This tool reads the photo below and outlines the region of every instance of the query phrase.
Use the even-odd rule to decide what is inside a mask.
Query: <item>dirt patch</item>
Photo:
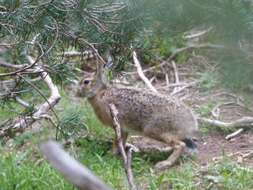
[[[226,140],[224,135],[218,133],[209,134],[204,136],[199,139],[197,143],[198,145],[198,149],[197,160],[200,165],[206,165],[211,162],[219,161],[226,156],[240,164],[244,164],[248,166],[253,167],[253,132],[245,132],[238,136],[230,140]],[[129,143],[130,142],[139,149],[144,152],[154,151],[159,152],[172,152],[172,149],[165,144],[145,137],[135,137],[130,139]]]
[[[253,134],[252,132],[248,132],[242,134],[237,137],[230,140],[229,141],[225,139],[225,135],[222,135],[217,133],[202,137],[198,143],[198,151],[199,149],[198,157],[198,161],[202,164],[204,165],[212,161],[216,161],[222,158],[222,156],[227,156],[236,161],[239,163],[244,163],[249,166],[253,167]]]

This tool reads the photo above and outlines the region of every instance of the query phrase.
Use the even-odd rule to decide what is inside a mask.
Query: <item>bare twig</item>
[[[14,46],[18,44],[20,42],[14,42],[12,43],[0,43],[0,47],[4,47],[9,48],[12,46]]]
[[[178,71],[175,61],[171,61],[174,72],[175,82],[175,84],[178,84],[179,82],[179,78]],[[179,88],[177,87],[175,87],[172,93],[173,94],[177,92]]]
[[[199,31],[195,33],[186,35],[184,37],[185,39],[189,39],[198,38],[206,34],[212,30],[214,28],[211,27],[205,30]]]
[[[253,156],[253,151],[249,151],[249,152],[243,154],[242,157],[245,158],[252,158]]]
[[[153,91],[153,92],[158,93],[158,92],[153,86],[151,83],[144,74],[139,61],[137,57],[137,55],[135,51],[133,51],[133,58],[134,64],[137,69],[137,71],[139,75],[139,76],[144,82],[147,86],[149,88]]]
[[[30,104],[19,97],[16,96],[15,99],[19,104],[26,108],[29,108],[30,106]]]
[[[179,79],[178,71],[175,61],[171,61],[173,69],[174,69],[175,79],[175,84],[178,84],[180,82]]]
[[[174,96],[179,93],[185,89],[193,86],[197,84],[199,82],[197,81],[192,81],[194,82],[187,83],[183,86],[182,87],[178,87],[177,90],[174,91],[169,95]]]
[[[81,190],[111,190],[111,188],[104,183],[104,182],[97,177],[88,169],[73,158],[62,149],[60,145],[53,141],[49,141],[40,145],[40,148],[43,153],[48,161],[69,181],[76,187]]]
[[[214,118],[218,118],[220,114],[220,108],[221,106],[225,106],[233,104],[238,104],[234,102],[226,102],[224,103],[219,103],[212,109],[211,113]]]
[[[25,67],[26,65],[27,67],[27,64],[17,65],[13,65],[15,64],[8,63],[2,59],[0,59],[0,66],[3,67],[9,68],[20,69]]]
[[[234,138],[242,133],[244,130],[245,129],[241,128],[236,131],[230,134],[225,137],[226,140],[230,140],[230,139]]]
[[[165,87],[158,87],[158,89],[167,88],[182,87],[190,85],[190,86],[195,84],[198,82],[196,81],[194,82],[187,83],[185,82],[181,82],[177,84],[173,83],[172,83]]]
[[[121,133],[121,127],[119,123],[117,115],[118,115],[118,111],[114,104],[111,104],[109,105],[111,113],[113,120],[113,124],[117,140],[119,150],[122,156],[124,164],[125,171],[128,179],[129,186],[131,190],[136,190],[136,186],[135,185],[132,171],[131,166],[131,150],[129,150],[128,154],[126,154]]]
[[[170,84],[168,74],[167,72],[165,75],[166,85],[167,88]]]
[[[244,128],[253,127],[253,117],[243,117],[239,119],[231,122],[225,122],[217,120],[214,120],[206,118],[198,118],[199,122],[205,123],[206,124],[215,126],[219,127],[228,128]]]
[[[150,67],[147,69],[143,70],[143,74],[144,73],[154,70],[159,67],[161,67],[168,64],[168,62],[172,61],[178,54],[183,52],[186,51],[193,49],[206,48],[212,48],[221,49],[225,48],[224,46],[220,45],[205,43],[207,44],[195,44],[191,45],[181,48],[177,49],[165,60],[161,63],[161,64]],[[127,72],[129,73],[125,73],[128,74],[133,74],[137,72]]]

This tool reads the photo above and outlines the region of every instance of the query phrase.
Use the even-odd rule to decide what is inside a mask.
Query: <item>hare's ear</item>
[[[106,57],[107,61],[104,67],[107,69],[111,69],[112,68],[114,63],[114,59],[112,55],[110,50],[108,50],[106,54]]]
[[[106,74],[105,70],[104,65],[98,58],[96,61],[96,66],[97,70],[96,73],[97,81],[102,82],[100,83],[106,84],[107,82],[107,78],[105,72]]]

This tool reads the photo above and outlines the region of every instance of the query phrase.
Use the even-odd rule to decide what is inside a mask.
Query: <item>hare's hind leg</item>
[[[175,164],[175,163],[181,155],[182,154],[185,147],[186,146],[184,142],[178,140],[166,139],[165,138],[165,142],[169,145],[172,146],[173,150],[173,153],[169,156],[167,160],[159,162],[155,165],[155,169],[158,170],[164,170],[169,168]]]

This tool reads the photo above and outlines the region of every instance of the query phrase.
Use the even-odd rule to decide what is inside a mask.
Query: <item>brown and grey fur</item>
[[[114,104],[119,111],[118,118],[123,131],[122,131],[125,143],[128,132],[135,132],[140,134],[166,143],[174,149],[173,152],[167,160],[155,164],[157,169],[165,169],[173,165],[182,153],[186,145],[185,146],[184,139],[190,139],[195,135],[198,128],[197,122],[190,108],[180,101],[174,98],[156,94],[151,92],[141,90],[127,87],[107,86],[99,80],[86,79],[81,80],[79,88],[78,95],[82,97],[87,97],[97,116],[102,123],[107,126],[112,126],[112,119],[110,111],[109,104]]]

